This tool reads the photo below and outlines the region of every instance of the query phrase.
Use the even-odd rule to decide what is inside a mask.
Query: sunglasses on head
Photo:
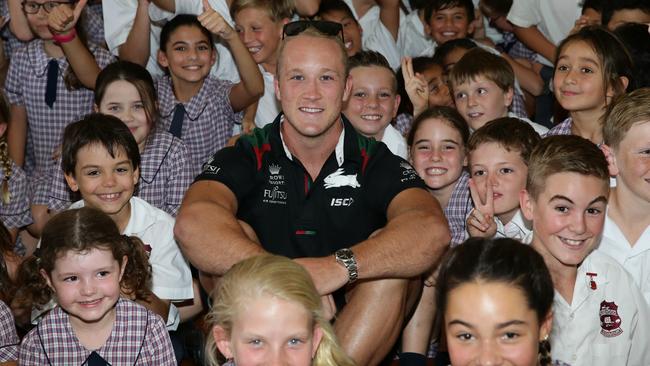
[[[282,40],[287,36],[295,36],[310,28],[314,28],[318,31],[328,36],[340,36],[341,40],[344,41],[343,36],[343,29],[341,23],[321,20],[301,20],[284,24],[283,31]]]

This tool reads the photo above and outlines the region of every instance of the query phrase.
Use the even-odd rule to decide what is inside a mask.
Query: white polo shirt
[[[633,366],[650,365],[650,310],[638,288],[634,283],[631,277],[614,259],[599,251],[593,251],[578,268],[572,303],[568,304],[556,290],[554,298],[552,331],[550,336],[552,359],[574,366],[612,366],[626,365]],[[595,286],[590,285],[593,279]]]
[[[393,154],[398,156],[408,161],[408,147],[406,143],[405,139],[396,128],[389,124],[385,130],[381,141],[386,144],[389,149]]]
[[[254,120],[256,127],[261,128],[268,124],[272,123],[280,112],[281,108],[279,100],[276,98],[274,84],[274,75],[263,68],[262,65],[258,65],[259,69],[262,74],[264,82],[264,93],[258,101],[256,114]]]
[[[648,304],[650,304],[650,228],[648,226],[633,246],[628,241],[617,224],[607,215],[605,221],[602,240],[597,250],[607,254],[613,258],[626,269],[642,292]]]
[[[532,238],[532,228],[531,223],[525,220],[519,208],[512,219],[504,225],[500,219],[495,216],[494,218],[497,228],[494,238],[508,238],[515,239],[529,245]]]
[[[138,5],[138,0],[103,0],[104,29],[106,41],[109,49],[114,55],[118,56],[118,48],[126,41],[134,22]],[[157,62],[157,53],[160,47],[160,33],[164,24],[178,14],[201,14],[203,10],[202,0],[184,0],[176,2],[176,14],[162,10],[152,3],[149,6],[149,16],[151,21],[150,32],[150,52],[147,64],[147,69],[155,78],[165,74]],[[226,46],[217,41],[215,45],[218,55],[217,60],[210,73],[215,77],[236,83],[239,82],[239,75],[232,56],[230,52]],[[234,23],[230,16],[229,8],[225,0],[209,0],[210,5],[223,16],[223,17],[232,27]]]
[[[402,56],[411,57],[416,57],[425,56],[432,57],[436,48],[436,44],[425,32],[425,28],[419,16],[417,11],[413,11],[405,17],[404,21],[400,24],[398,40],[398,47]]]
[[[397,42],[392,35],[380,19],[380,9],[378,5],[372,6],[360,19],[353,5],[353,0],[344,0],[361,26],[362,30],[362,45],[364,50],[369,50],[381,53],[387,60],[393,70],[397,70],[401,64],[401,55],[397,46]],[[405,16],[400,9],[400,24]]]
[[[552,43],[557,45],[565,38],[566,38],[573,27],[575,22],[581,16],[581,5],[582,1],[578,0],[517,0],[513,2],[507,18],[511,23],[517,26],[525,28],[533,26],[537,26],[538,30]],[[542,56],[538,56],[541,63],[550,66],[554,64]]]

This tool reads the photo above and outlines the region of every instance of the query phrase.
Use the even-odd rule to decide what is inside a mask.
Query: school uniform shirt
[[[558,135],[571,135],[573,134],[572,129],[572,119],[573,118],[569,117],[564,120],[564,121],[550,129],[543,137]]]
[[[142,240],[149,255],[149,262],[152,268],[152,292],[160,298],[175,301],[180,301],[193,298],[192,278],[188,264],[181,252],[174,238],[173,229],[175,221],[170,215],[137,197],[133,197],[129,200],[131,207],[131,216],[122,234],[129,236],[136,236]],[[170,307],[170,313],[167,320],[168,329],[175,330],[179,322],[177,309]],[[71,209],[84,207],[84,201],[80,200],[70,205]]]
[[[89,357],[93,351],[98,354],[109,364],[114,366],[149,365],[160,365],[175,366],[176,362],[170,338],[163,321],[157,314],[134,302],[124,299],[119,299],[115,306],[115,320],[112,331],[104,345],[96,350],[88,350],[79,341],[70,323],[68,314],[58,306],[45,316],[42,321],[25,336],[20,347],[19,365],[57,365],[66,366],[87,365]]]
[[[473,205],[468,184],[469,180],[469,173],[464,169],[460,177],[456,182],[451,196],[447,205],[444,209],[444,213],[449,225],[451,236],[451,247],[461,244],[469,237],[466,228],[466,218],[473,209]]]
[[[134,194],[147,202],[171,215],[176,216],[185,193],[194,178],[191,159],[189,151],[183,142],[166,131],[157,128],[153,130],[149,136],[141,155],[140,176]],[[79,194],[70,190],[65,180],[63,171],[61,167],[61,157],[48,173],[48,182],[45,186],[48,191],[44,194],[48,197],[47,204],[51,211],[60,211],[65,209],[80,198]]]
[[[235,121],[240,122],[240,117],[233,110],[230,103],[229,96],[233,83],[208,77],[197,94],[187,103],[182,103],[185,110],[181,133],[181,138],[188,148],[192,159],[192,171],[195,175],[200,172],[203,164],[217,151],[224,147],[231,136]],[[160,129],[169,130],[171,125],[176,106],[180,103],[174,95],[172,81],[168,75],[155,81],[159,101],[160,119],[158,125]]]
[[[360,19],[354,7],[353,0],[344,0],[357,20],[362,29],[362,49],[379,52],[385,57],[393,70],[397,70],[401,65],[401,54],[397,46],[397,42],[389,30],[380,20],[380,9],[378,5],[372,6]],[[400,9],[400,19],[406,16]]]
[[[494,218],[497,228],[494,238],[509,238],[514,239],[526,244],[531,243],[528,241],[531,237],[532,229],[531,223],[525,220],[520,210],[517,211],[511,220],[505,224],[496,216]]]
[[[104,28],[106,42],[109,49],[115,56],[119,56],[119,46],[125,43],[132,28],[135,20],[139,0],[103,0]],[[164,72],[157,62],[157,53],[160,47],[159,41],[162,28],[164,24],[178,14],[193,14],[197,15],[203,12],[202,0],[184,0],[176,2],[176,13],[171,13],[163,10],[151,2],[149,6],[149,16],[151,21],[149,46],[151,46],[146,68],[154,77],[164,76]],[[238,82],[239,76],[231,54],[227,48],[218,41],[215,41],[215,48],[218,54],[217,60],[211,70],[211,75],[218,78]],[[234,26],[225,0],[208,0],[213,9],[217,10],[228,23]]]
[[[396,116],[395,121],[395,127],[402,135],[406,136],[408,133],[411,127],[413,120],[413,116],[407,113],[401,113]]]
[[[634,280],[635,284],[640,288],[647,303],[650,305],[650,227],[647,227],[635,243],[630,243],[625,236],[617,224],[607,214],[603,231],[603,237],[597,250],[610,256],[616,260],[619,264],[624,267]]]
[[[425,56],[432,57],[435,51],[436,46],[436,42],[431,39],[425,32],[425,28],[419,16],[418,11],[414,11],[405,16],[399,27],[398,46],[400,52],[403,57],[418,57]]]
[[[26,45],[26,42],[21,41],[16,38],[9,28],[10,15],[8,5],[8,1],[0,1],[0,16],[4,19],[4,23],[0,23],[0,36],[2,39],[6,58],[10,59],[14,51],[23,46]]]
[[[9,203],[5,205],[0,198],[0,219],[5,226],[10,229],[15,228],[20,228],[29,225],[33,222],[31,214],[29,197],[28,192],[28,182],[27,177],[23,170],[11,160],[11,166],[12,174],[8,181],[8,186],[10,197]],[[0,187],[5,174],[4,167],[0,163]]]
[[[512,112],[508,112],[508,117],[515,118],[517,118],[530,125],[532,126],[537,133],[541,136],[543,136],[549,132],[548,128],[544,126],[534,122],[527,118],[518,116],[518,115]]]
[[[68,90],[64,81],[64,77],[69,64],[65,57],[54,59],[50,57],[45,53],[42,40],[36,38],[26,46],[16,51],[12,57],[5,84],[5,93],[10,104],[24,106],[27,113],[27,147],[25,155],[25,171],[30,179],[30,187],[35,188],[42,183],[48,168],[53,162],[53,153],[59,147],[64,128],[69,124],[92,112],[94,100],[93,91],[82,87],[76,90]],[[45,102],[45,92],[47,83],[48,65],[49,60],[56,60],[59,67],[57,82],[56,100],[51,109]],[[105,49],[91,44],[89,50],[94,56],[99,67],[103,68],[115,60]],[[46,202],[44,198],[39,198],[37,202]]]
[[[261,128],[275,119],[281,111],[280,101],[276,98],[274,84],[274,76],[272,73],[268,72],[260,65],[258,65],[264,81],[264,93],[258,101],[256,114],[254,120],[256,127]]]
[[[552,43],[557,45],[566,37],[567,37],[575,22],[581,16],[581,5],[582,1],[578,0],[519,0],[513,1],[512,6],[506,18],[515,25],[524,28],[536,26],[541,33]],[[539,62],[552,67],[553,63],[540,55]]]
[[[2,301],[0,301],[0,362],[16,361],[18,358],[18,349],[20,342],[19,338],[18,338],[13,316],[8,306]]]
[[[396,128],[390,124],[385,128],[383,136],[381,140],[389,149],[392,153],[402,158],[403,159],[408,160],[408,147],[406,143],[405,139]]]
[[[578,269],[571,305],[556,291],[554,298],[552,331],[550,337],[552,359],[575,366],[600,366],[627,365],[631,366],[650,365],[650,310],[640,291],[629,274],[614,259],[599,251],[594,251],[588,255]]]

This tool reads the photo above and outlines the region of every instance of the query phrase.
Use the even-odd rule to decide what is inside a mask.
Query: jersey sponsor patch
[[[210,157],[203,166],[203,173],[207,174],[216,175],[218,174],[221,168],[216,166],[212,164],[214,160],[214,157]]]
[[[345,175],[343,168],[339,168],[333,173],[324,178],[324,186],[326,189],[333,188],[348,186],[354,188],[359,188],[360,186],[357,179],[357,174]]]
[[[618,305],[615,304],[615,302],[601,301],[599,313],[601,329],[600,333],[606,337],[615,337],[623,333],[623,331],[621,328],[622,321],[618,313]]]
[[[407,162],[406,161],[402,161],[400,162],[400,166],[402,169],[402,178],[400,179],[401,183],[413,180],[418,179],[418,177],[417,173],[413,167]]]

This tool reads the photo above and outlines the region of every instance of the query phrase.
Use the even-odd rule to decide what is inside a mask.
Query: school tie
[[[107,361],[94,351],[89,355],[89,356],[86,361],[87,366],[105,366],[110,365]]]
[[[184,120],[185,109],[182,103],[178,103],[175,107],[169,132],[174,136],[181,139],[182,126],[183,118]]]
[[[45,103],[51,108],[53,108],[53,105],[56,100],[57,82],[59,70],[58,62],[54,58],[48,62],[47,79],[45,97]]]

